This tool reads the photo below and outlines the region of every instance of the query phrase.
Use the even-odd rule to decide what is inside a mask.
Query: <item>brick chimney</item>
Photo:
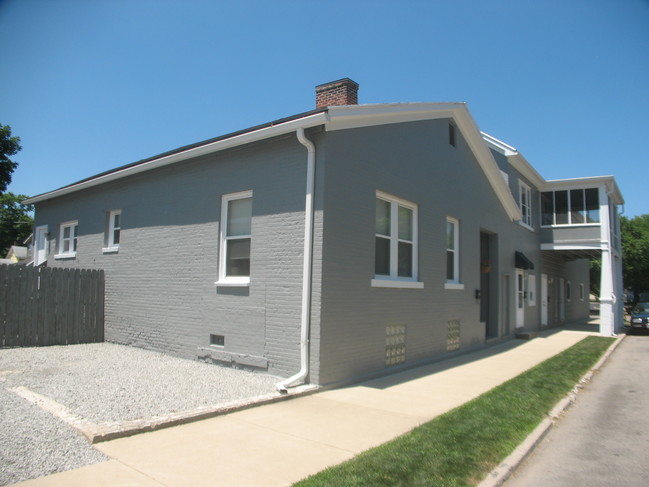
[[[358,105],[358,96],[357,96],[359,84],[348,78],[344,78],[339,80],[319,85],[315,87],[316,93],[316,109],[323,108],[329,106],[354,105]]]

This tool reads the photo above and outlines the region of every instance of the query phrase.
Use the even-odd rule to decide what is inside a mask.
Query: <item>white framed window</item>
[[[418,208],[416,204],[377,190],[376,195],[375,233],[375,276],[371,284],[375,287],[411,287],[422,288],[424,284],[417,281],[418,275],[418,237],[417,220]]]
[[[524,182],[519,180],[519,206],[522,214],[521,223],[529,228],[533,228],[532,223],[531,188]]]
[[[60,224],[58,248],[58,254],[54,256],[59,259],[66,258],[72,258],[76,257],[77,247],[78,221],[73,221]]]
[[[529,274],[527,280],[528,292],[527,290],[528,306],[536,306],[536,275],[532,274]]]
[[[463,286],[460,281],[460,241],[459,220],[451,217],[447,217],[446,222],[446,281],[445,288],[450,289],[463,289]]]
[[[226,286],[248,286],[250,281],[251,243],[252,215],[252,190],[222,196],[220,235],[220,255],[219,278],[217,285]]]
[[[577,189],[541,192],[541,222],[542,226],[568,225],[585,225],[600,224],[599,192],[597,188],[588,188],[584,189]]]
[[[105,246],[103,249],[103,253],[117,252],[119,248],[121,233],[121,210],[111,210],[108,214],[107,224],[105,238]]]

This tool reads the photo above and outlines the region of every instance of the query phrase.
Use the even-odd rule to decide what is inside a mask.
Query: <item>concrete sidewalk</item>
[[[351,386],[250,409],[185,425],[98,444],[96,448],[111,457],[110,461],[17,484],[22,487],[119,486],[139,487],[222,486],[287,486],[309,475],[346,460],[369,448],[382,444],[476,397],[575,344],[592,332],[586,328],[544,333],[530,341],[513,340],[480,351]]]

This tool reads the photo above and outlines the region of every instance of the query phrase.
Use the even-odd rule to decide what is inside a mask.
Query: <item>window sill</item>
[[[102,248],[103,255],[104,254],[119,253],[119,247],[117,246],[113,246],[115,247],[110,247]]]
[[[601,226],[601,223],[597,222],[591,222],[589,223],[579,223],[561,224],[541,225],[541,228],[559,228],[580,227],[594,227]]]
[[[395,280],[375,278],[371,280],[371,287],[386,288],[401,288],[420,289],[424,289],[424,283],[417,281],[409,281]]]
[[[250,277],[242,277],[240,278],[225,278],[214,283],[218,287],[249,287],[250,283]]]
[[[450,290],[464,290],[464,284],[460,283],[456,283],[446,282],[444,286],[445,289]]]
[[[59,254],[54,255],[54,259],[59,260],[73,259],[76,258],[76,252],[71,253]]]

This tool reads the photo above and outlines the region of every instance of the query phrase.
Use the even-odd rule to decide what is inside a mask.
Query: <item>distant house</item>
[[[341,383],[512,337],[519,331],[534,331],[589,317],[589,258],[602,258],[601,332],[610,336],[622,325],[622,292],[618,208],[624,202],[613,176],[545,181],[516,149],[480,131],[464,103],[409,103],[357,105],[357,84],[348,78],[316,87],[316,110],[187,146],[94,176],[25,201],[35,205],[35,265],[105,269],[106,277],[106,339],[181,356],[258,369],[289,378],[278,386]]]
[[[4,259],[0,259],[0,264],[8,264],[27,263],[29,256],[28,247],[18,246],[11,246],[6,255]]]

